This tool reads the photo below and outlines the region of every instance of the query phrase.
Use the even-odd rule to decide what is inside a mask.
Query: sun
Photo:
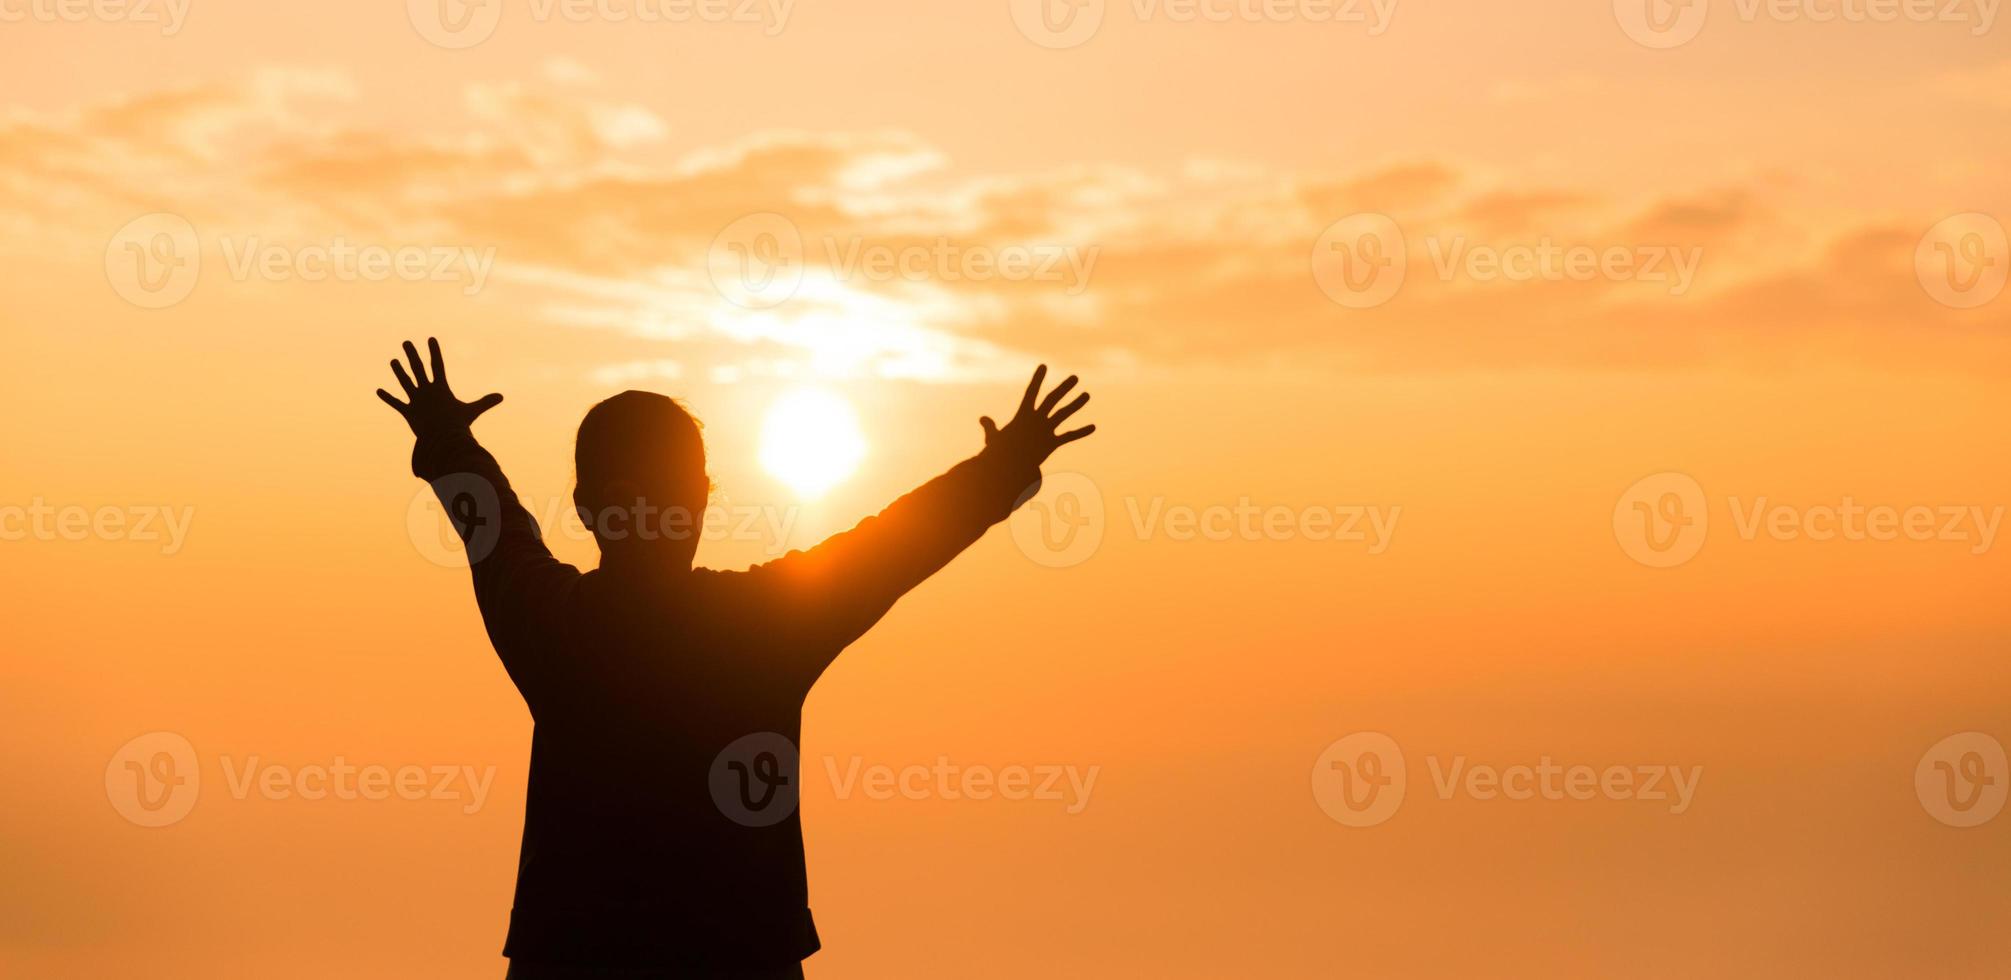
[[[851,405],[841,396],[823,388],[796,388],[783,393],[769,408],[763,426],[759,457],[764,468],[805,498],[816,498],[851,475],[863,458],[867,448]]]

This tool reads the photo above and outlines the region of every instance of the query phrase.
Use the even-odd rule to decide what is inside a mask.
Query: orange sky
[[[1692,41],[1657,51],[1630,39],[1613,4],[1398,3],[1384,30],[1347,22],[1182,19],[1176,5],[1110,0],[1086,42],[1053,50],[1015,27],[1014,4],[793,3],[780,23],[576,22],[509,0],[491,37],[451,51],[422,36],[427,3],[328,7],[192,0],[179,26],[57,17],[49,0],[0,0],[0,250],[8,269],[0,581],[11,596],[0,744],[16,772],[0,838],[0,976],[495,976],[515,866],[531,720],[486,645],[463,572],[443,566],[402,425],[371,396],[400,339],[439,335],[461,388],[508,397],[477,429],[539,512],[564,513],[573,429],[589,404],[627,386],[677,394],[705,421],[719,506],[757,521],[700,548],[700,562],[736,568],[842,528],[979,447],[978,415],[1005,411],[1038,360],[1085,374],[1099,435],[1058,455],[1040,510],[993,532],[842,657],[808,701],[803,752],[812,901],[825,942],[811,977],[2000,977],[2011,971],[2011,815],[1968,826],[1932,777],[1974,753],[2001,807],[2010,724],[2006,419],[2011,54],[1992,6],[1956,4],[1961,23],[1814,21],[1721,0]],[[764,413],[783,393],[833,391],[855,409],[867,448],[860,471],[808,501],[761,466]],[[1699,774],[1692,799],[1493,799],[1433,780],[1453,766],[1659,767]],[[1093,787],[1076,799],[872,798],[829,773],[938,764],[1067,768]],[[232,791],[247,766],[293,774],[346,763],[474,773],[451,797],[314,800]],[[202,775],[198,802],[171,826],[139,827],[118,804],[125,744],[154,731],[186,738]],[[1371,827],[1329,817],[1330,746],[1359,731],[1389,735],[1409,769],[1401,808]],[[1090,545],[1047,552],[1038,521],[1069,487],[1102,503]],[[1687,559],[1630,541],[1635,501],[1704,521]],[[187,281],[138,291],[133,258],[185,227]],[[763,294],[721,277],[779,240],[792,288]],[[343,247],[419,256],[409,276],[317,262]],[[31,508],[123,521],[123,530],[33,529]],[[1868,515],[1926,508],[1932,523],[1879,540]],[[1387,524],[1361,541],[1306,529],[1306,516]],[[563,523],[549,530],[561,557],[590,564],[593,545]],[[1404,264],[1358,293],[1363,247]],[[1021,254],[1054,274],[969,273]]]

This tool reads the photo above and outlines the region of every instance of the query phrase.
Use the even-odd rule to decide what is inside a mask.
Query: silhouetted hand
[[[458,401],[447,383],[443,358],[437,340],[428,338],[431,363],[431,377],[421,363],[417,350],[411,342],[405,342],[403,348],[412,370],[409,377],[404,364],[394,359],[390,364],[410,403],[400,402],[382,388],[375,393],[403,417],[416,435],[443,434],[466,428],[479,416],[503,401],[503,395],[492,393],[470,403]]]
[[[1002,430],[989,415],[980,419],[985,432],[987,448],[997,448],[1038,467],[1060,446],[1091,435],[1096,427],[1091,425],[1063,433],[1058,432],[1060,425],[1089,402],[1090,395],[1084,392],[1057,411],[1056,406],[1077,383],[1078,377],[1071,375],[1036,405],[1036,399],[1047,372],[1047,365],[1040,365],[1035,372],[1016,413]]]

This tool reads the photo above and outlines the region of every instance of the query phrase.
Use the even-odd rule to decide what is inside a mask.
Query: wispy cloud
[[[356,124],[345,115],[358,86],[342,73],[273,69],[233,83],[167,89],[42,116],[17,113],[0,124],[0,196],[14,248],[56,238],[98,241],[137,212],[173,210],[209,232],[493,246],[497,281],[556,326],[617,330],[681,344],[679,361],[704,357],[736,376],[765,373],[953,380],[1013,373],[1030,352],[1144,369],[1296,363],[1411,371],[1558,367],[1659,369],[1727,359],[1887,360],[1960,344],[1959,370],[2003,357],[2003,305],[1965,313],[1931,302],[1915,279],[1914,249],[1938,216],[1798,215],[1765,205],[1764,189],[1739,184],[1678,198],[1624,200],[1568,187],[1509,186],[1473,177],[1452,160],[1421,160],[1359,173],[1295,173],[1230,162],[1196,162],[1164,173],[1082,165],[1035,173],[966,173],[916,134],[770,132],[670,155],[673,127],[643,106],[605,97],[590,69],[558,61],[545,85],[477,84],[466,89],[463,118],[417,137]],[[1335,300],[1319,283],[1322,235],[1338,221],[1369,213],[1400,230],[1392,251],[1409,265],[1400,291],[1363,308]],[[789,275],[786,292],[749,298],[721,285],[722,261]],[[1571,249],[1602,259],[1593,276],[1512,264]],[[668,358],[608,369],[662,374]],[[1610,272],[1610,253],[1637,260],[1629,275]],[[1660,251],[1663,279],[1639,268]]]

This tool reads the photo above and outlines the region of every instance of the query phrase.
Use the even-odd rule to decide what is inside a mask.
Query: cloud
[[[1927,362],[1959,347],[1958,370],[2000,363],[2005,303],[1966,313],[1935,305],[1914,280],[1913,248],[1932,220],[1783,214],[1766,187],[1735,183],[1689,195],[1618,200],[1566,187],[1520,187],[1476,179],[1453,161],[1420,160],[1354,173],[1293,173],[1247,164],[1198,161],[1161,172],[1081,164],[1019,174],[962,172],[921,136],[899,132],[763,132],[728,145],[668,152],[671,128],[645,106],[599,99],[591,71],[555,61],[548,85],[478,84],[466,89],[463,117],[414,136],[348,119],[358,86],[341,74],[274,70],[238,82],[173,88],[41,117],[17,114],[0,122],[0,204],[14,214],[9,247],[32,248],[52,237],[98,242],[137,212],[175,210],[209,233],[494,247],[499,286],[557,327],[610,330],[679,343],[678,356],[609,367],[610,377],[662,375],[669,363],[717,377],[860,374],[942,381],[1011,374],[1043,356],[1142,371],[1277,366],[1410,371],[1547,368],[1647,370],[1741,361]],[[1358,309],[1322,291],[1314,245],[1333,223],[1357,214],[1383,215],[1401,229],[1405,284],[1384,304]],[[779,216],[799,244],[799,279],[785,303],[738,304],[718,286],[723,234],[753,215]],[[1567,249],[1599,260],[1596,276],[1502,270]],[[759,237],[724,248],[771,247]]]

